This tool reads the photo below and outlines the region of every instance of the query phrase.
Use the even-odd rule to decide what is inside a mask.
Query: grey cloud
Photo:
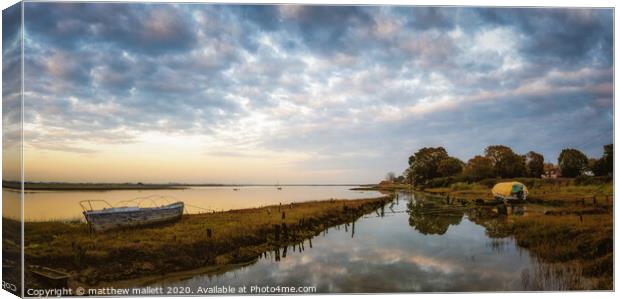
[[[58,48],[65,49],[78,49],[94,43],[110,44],[124,50],[154,55],[169,52],[182,51],[191,48],[196,42],[195,27],[182,13],[172,5],[166,4],[89,3],[28,3],[25,10],[26,30],[35,38],[43,40]]]
[[[519,47],[523,54],[538,63],[561,65],[565,67],[574,66],[581,66],[588,63],[597,65],[608,66],[612,63],[612,29],[609,25],[612,21],[613,16],[611,10],[599,9],[527,8],[518,8],[496,9],[487,8],[478,10],[482,19],[492,24],[513,27],[526,36],[526,41]]]
[[[533,9],[426,7],[214,5],[27,3],[28,55],[26,65],[29,94],[26,119],[46,127],[67,130],[65,135],[32,138],[42,147],[63,150],[53,143],[86,140],[105,143],[132,142],[137,132],[155,131],[167,134],[186,133],[218,137],[217,131],[233,128],[241,130],[240,122],[259,113],[280,126],[257,137],[263,150],[305,152],[317,158],[298,162],[297,167],[354,170],[368,180],[389,170],[400,171],[408,156],[420,146],[443,145],[463,160],[480,153],[487,144],[506,143],[520,152],[535,150],[543,152],[549,162],[567,144],[582,148],[590,155],[596,156],[610,135],[596,135],[612,127],[612,14],[610,10],[572,9]],[[511,57],[495,48],[502,45],[490,44],[476,50],[472,41],[482,33],[503,28],[515,46],[509,50]],[[226,151],[210,151],[214,155],[227,155]],[[360,158],[365,161],[363,166],[354,165]],[[114,139],[119,129],[127,132]],[[582,145],[579,140],[596,140]],[[74,152],[87,149],[66,148]]]

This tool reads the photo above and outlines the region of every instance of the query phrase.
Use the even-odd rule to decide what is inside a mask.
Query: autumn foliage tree
[[[464,163],[459,159],[454,157],[449,157],[445,159],[444,159],[439,163],[438,167],[438,171],[439,175],[443,177],[452,176],[460,174],[463,170]]]
[[[527,174],[529,177],[533,177],[540,178],[541,176],[544,172],[544,156],[541,154],[537,153],[533,151],[531,151],[526,154],[526,166]]]
[[[413,184],[418,185],[424,184],[429,180],[435,178],[440,177],[439,166],[441,162],[449,157],[446,150],[442,147],[424,147],[416,152],[416,153],[409,158],[409,170],[412,176]]]
[[[490,145],[484,151],[484,155],[477,155],[464,163],[457,158],[449,156],[445,148],[441,147],[426,147],[422,148],[409,157],[409,166],[403,174],[402,181],[415,185],[442,186],[456,182],[469,181],[478,181],[488,178],[513,178],[525,176],[539,178],[547,171],[555,170],[554,164],[545,164],[543,154],[531,151],[524,155],[517,154],[510,147],[503,145]],[[563,176],[574,177],[582,174],[585,170],[590,169],[597,175],[611,175],[613,171],[613,144],[604,146],[604,155],[599,159],[588,159],[584,154],[575,149],[565,149],[561,152],[558,162],[560,170]]]
[[[613,173],[613,144],[609,144],[604,146],[604,151],[603,156],[599,159],[594,161],[592,169],[595,175],[599,176],[612,175]]]
[[[495,177],[508,178],[524,176],[526,172],[525,161],[525,157],[517,154],[509,147],[502,145],[493,145],[485,148],[485,156],[492,161]]]
[[[558,163],[562,176],[567,177],[575,177],[581,174],[586,169],[588,164],[588,160],[587,156],[580,151],[576,149],[569,148],[567,149],[563,149],[560,154],[558,159]]]
[[[494,176],[493,160],[484,156],[478,155],[468,161],[464,168],[464,175],[470,179],[477,181],[486,178],[490,178]]]

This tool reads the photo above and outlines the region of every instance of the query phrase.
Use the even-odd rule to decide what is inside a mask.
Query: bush
[[[456,183],[455,183],[450,186],[451,190],[455,191],[470,190],[474,189],[478,186],[480,185],[473,183],[458,182]]]
[[[610,176],[590,176],[580,175],[582,176],[577,176],[575,179],[575,184],[578,185],[600,185],[612,182],[614,177]]]
[[[484,179],[478,182],[480,184],[489,188],[492,188],[496,184],[500,182],[504,182],[517,181],[522,183],[528,188],[535,188],[540,187],[546,184],[552,183],[551,181],[547,181],[539,178],[531,178],[520,177],[516,178],[502,178],[504,179],[496,178],[492,178]]]
[[[502,179],[492,178],[486,178],[488,179],[484,179],[478,182],[479,184],[489,188],[491,188],[501,180]]]
[[[458,183],[464,182],[468,182],[467,178],[463,176],[450,176],[448,177],[442,177],[429,180],[424,186],[426,188],[435,188],[448,187],[453,184]]]

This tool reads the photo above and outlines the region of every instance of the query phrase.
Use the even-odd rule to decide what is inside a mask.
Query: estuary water
[[[380,192],[349,190],[358,186],[281,186],[280,191],[274,186],[241,186],[239,187],[193,187],[185,189],[142,190],[86,191],[27,191],[24,196],[24,217],[26,221],[65,220],[81,220],[83,216],[79,202],[85,200],[104,200],[113,206],[131,205],[135,203],[128,203],[124,201],[151,196],[163,196],[168,200],[158,199],[153,202],[146,200],[142,200],[142,206],[160,205],[174,201],[183,201],[186,205],[186,213],[200,213],[209,210],[223,211],[234,209],[251,208],[270,205],[316,200],[339,199],[355,199],[379,196]],[[8,189],[3,189],[3,209],[5,217],[17,218],[19,214],[19,193]],[[93,203],[94,209],[106,207],[104,203]]]
[[[489,238],[483,227],[470,221],[464,210],[452,210],[446,213],[437,213],[435,206],[424,202],[423,195],[400,193],[396,201],[347,225],[331,228],[310,240],[265,254],[253,264],[217,275],[200,275],[157,282],[153,287],[174,288],[196,292],[200,287],[237,288],[245,286],[249,294],[252,288],[262,293],[279,292],[290,292],[288,288],[304,291],[312,290],[319,293],[425,292],[510,291],[563,289],[565,276],[570,274],[537,262],[526,250],[519,248],[512,238]]]

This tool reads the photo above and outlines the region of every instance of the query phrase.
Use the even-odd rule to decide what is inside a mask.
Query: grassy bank
[[[474,205],[476,199],[493,200],[489,186],[478,183],[469,184],[457,183],[445,188],[430,188],[423,191],[440,201],[469,206],[469,218],[487,229],[487,233],[493,237],[514,237],[518,245],[526,249],[538,259],[545,263],[557,266],[554,271],[570,267],[574,273],[574,279],[568,282],[566,287],[570,289],[613,289],[613,183],[585,185],[576,184],[570,180],[564,180],[560,183],[549,183],[541,180],[529,186],[530,195],[526,205],[508,206],[505,214],[500,212],[501,207]],[[582,278],[587,279],[586,284]]]
[[[552,266],[557,271],[565,271],[570,268],[573,273],[571,278],[566,284],[566,289],[599,289],[606,290],[613,289],[613,209],[609,206],[602,206],[588,205],[584,206],[570,205],[550,208],[545,206],[531,204],[523,206],[524,214],[513,214],[510,208],[506,216],[496,212],[498,208],[484,207],[477,207],[469,211],[469,219],[485,227],[489,235],[493,237],[513,237],[519,246],[528,249],[531,255],[543,262]]]
[[[328,227],[350,222],[380,207],[392,199],[391,195],[372,199],[319,201],[206,214],[186,215],[176,223],[156,227],[92,234],[88,234],[86,224],[54,222],[33,222],[25,224],[25,252],[27,264],[44,266],[67,271],[82,285],[97,285],[107,281],[123,280],[205,267],[215,267],[250,262],[266,251],[272,250],[286,244],[294,244],[316,235]],[[40,283],[27,276],[29,288]]]
[[[529,192],[528,199],[533,202],[545,202],[551,204],[561,204],[580,203],[583,201],[590,201],[594,200],[598,203],[610,203],[613,196],[613,183],[608,183],[588,185],[579,185],[571,180],[564,180],[560,182],[555,181],[533,180],[533,183],[527,185]],[[494,198],[491,192],[492,185],[481,183],[455,183],[448,187],[436,188],[427,188],[420,190],[430,194],[458,199],[470,202],[477,199],[490,200]]]
[[[362,185],[358,187],[352,188],[350,190],[367,191],[414,191],[414,189],[412,185],[408,184],[402,184],[395,183],[391,184],[386,184],[366,185]]]

